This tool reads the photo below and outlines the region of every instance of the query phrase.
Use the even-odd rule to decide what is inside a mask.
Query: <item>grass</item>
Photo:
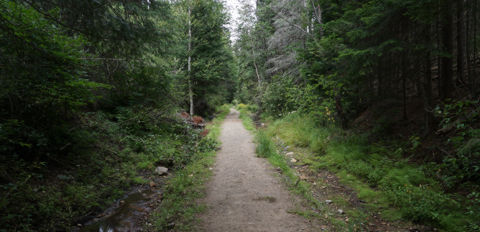
[[[242,121],[243,124],[246,129],[250,131],[255,131],[255,129],[256,129],[253,121],[251,117],[251,112],[249,106],[248,106],[244,104],[238,104],[236,107],[236,108],[240,113],[239,117]]]
[[[368,207],[373,210],[380,211],[384,219],[395,220],[401,218],[415,222],[433,226],[445,231],[472,231],[479,219],[477,215],[466,215],[465,207],[460,206],[457,196],[443,192],[441,184],[426,172],[426,167],[412,165],[407,159],[401,158],[397,151],[393,151],[382,146],[369,144],[363,136],[349,134],[336,128],[326,128],[318,126],[313,119],[307,116],[298,114],[291,114],[281,119],[274,121],[266,131],[257,133],[265,138],[257,139],[259,146],[270,146],[268,142],[264,142],[269,138],[277,136],[289,145],[305,149],[312,154],[308,162],[313,170],[326,169],[335,173],[345,185],[353,187],[360,199],[366,202]],[[263,148],[259,151],[272,158]]]
[[[154,230],[161,231],[166,231],[170,230],[179,231],[191,231],[195,229],[195,225],[197,221],[197,214],[203,211],[205,206],[196,202],[205,195],[205,183],[211,175],[211,170],[209,169],[214,163],[215,152],[211,150],[209,151],[197,153],[190,163],[185,166],[182,170],[177,171],[173,177],[167,183],[162,202],[152,215],[152,220],[154,223]],[[230,108],[227,104],[218,109],[218,113],[215,119],[206,128],[210,133],[202,140],[212,140],[217,141],[220,133],[220,125],[228,113]]]

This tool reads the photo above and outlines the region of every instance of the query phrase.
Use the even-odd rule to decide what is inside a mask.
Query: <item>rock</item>
[[[172,229],[175,227],[175,223],[172,222],[167,224],[167,229],[171,230]]]
[[[296,163],[297,161],[297,160],[293,158],[292,157],[290,161],[293,163]]]
[[[123,204],[126,202],[123,200],[122,200],[118,203]]]
[[[329,204],[332,203],[332,200],[325,200],[325,203]]]
[[[344,214],[344,211],[342,209],[338,209],[337,212],[340,214]]]
[[[290,152],[286,153],[287,156],[291,156],[294,155],[294,152]]]
[[[151,186],[149,187],[153,187],[152,188],[156,186],[156,183],[152,181],[150,181],[149,185]]]
[[[155,173],[159,175],[163,175],[167,174],[168,170],[168,168],[160,166],[155,169]]]
[[[287,146],[284,148],[289,149],[290,149],[290,146]]]
[[[82,224],[77,224],[78,227],[82,227]]]

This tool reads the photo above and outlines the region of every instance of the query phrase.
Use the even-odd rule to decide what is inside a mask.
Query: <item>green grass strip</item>
[[[214,164],[215,160],[215,151],[202,153],[197,153],[190,164],[186,165],[183,169],[176,172],[173,177],[167,183],[162,202],[152,215],[155,230],[162,231],[172,230],[175,231],[193,231],[197,222],[197,214],[202,212],[206,207],[197,201],[205,196],[205,184],[213,172],[208,168]],[[227,105],[223,105],[218,111],[217,117],[206,127],[209,132],[206,138],[218,140],[220,133],[220,128],[221,124],[231,108]]]

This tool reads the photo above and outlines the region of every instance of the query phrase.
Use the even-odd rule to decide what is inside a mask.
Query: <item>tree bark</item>
[[[471,18],[470,1],[467,1],[466,9],[466,23],[465,36],[466,40],[465,44],[466,50],[466,60],[467,80],[467,84],[472,93],[472,84],[471,86],[472,80],[471,60],[470,37],[470,32],[471,22],[470,24]]]
[[[402,92],[403,110],[403,120],[407,120],[407,94],[406,85],[407,67],[405,54],[403,54],[401,59],[401,63],[402,71],[401,69],[402,87]]]
[[[191,44],[192,40],[191,23],[191,7],[189,4],[188,9],[188,65],[187,63],[188,81],[189,97],[190,107],[189,111],[191,118],[194,114],[194,110],[193,93],[192,81],[191,70]]]
[[[450,0],[444,0],[444,3],[442,7],[443,14],[442,23],[442,48],[443,52],[448,53],[441,58],[442,68],[442,78],[441,94],[440,96],[442,100],[445,100],[452,97],[452,94],[454,89],[452,61],[453,48],[452,27],[453,29],[452,21],[453,19],[451,9],[452,5]]]
[[[477,95],[479,91],[477,88],[476,77],[477,79],[477,40],[476,35],[477,37],[477,0],[474,0],[473,13],[473,33],[472,37],[473,47],[473,56],[472,73],[471,84],[472,88],[474,91],[474,96],[478,96]]]
[[[432,113],[433,109],[432,104],[432,85],[431,54],[429,49],[426,53],[425,58],[425,72],[423,84],[423,95],[424,99],[423,101],[424,105],[425,121],[424,135],[428,134],[430,132],[433,122],[433,117]],[[427,26],[427,29],[425,33],[425,43],[430,43],[431,38],[430,37],[430,26]]]
[[[460,83],[464,84],[464,30],[464,0],[457,0],[457,78]]]

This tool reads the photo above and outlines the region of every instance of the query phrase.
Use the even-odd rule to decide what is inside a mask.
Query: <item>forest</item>
[[[239,0],[237,24],[232,32],[225,26],[233,20],[223,0],[0,0],[0,231],[76,231],[119,200],[132,189],[165,185],[162,198],[142,224],[145,231],[194,231],[195,214],[202,211],[193,199],[201,198],[202,186],[209,179],[214,153],[222,147],[218,139],[221,121],[231,107],[238,109],[246,127],[254,133],[259,157],[287,160],[282,170],[296,170],[297,162],[316,175],[325,172],[336,177],[355,199],[356,205],[339,218],[330,220],[318,200],[308,194],[314,192],[316,183],[298,177],[292,186],[315,210],[301,215],[317,218],[334,231],[480,231],[480,0],[256,0],[253,5]],[[157,166],[168,167],[171,178],[160,184],[154,170]],[[373,217],[385,220],[388,225],[405,223],[419,229],[409,230],[387,228]],[[283,157],[280,152],[285,146],[305,155],[299,157]],[[352,205],[347,198],[344,209]]]

